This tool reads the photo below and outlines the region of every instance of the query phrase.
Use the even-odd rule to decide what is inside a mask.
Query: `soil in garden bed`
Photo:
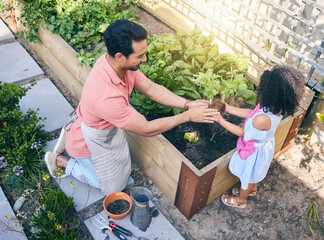
[[[171,129],[161,134],[180,151],[183,155],[199,169],[201,169],[224,155],[235,148],[238,137],[224,129],[224,128],[217,123],[211,124],[188,122]],[[240,118],[229,114],[223,114],[223,118],[234,124],[241,126],[243,125],[245,119]],[[190,142],[184,138],[184,134],[188,132],[196,132],[199,140],[195,142]],[[229,104],[239,107],[253,109],[253,106],[245,103],[233,103],[233,101]],[[150,114],[146,116],[147,120],[151,120],[167,116],[164,114]],[[139,111],[141,109],[134,107]]]

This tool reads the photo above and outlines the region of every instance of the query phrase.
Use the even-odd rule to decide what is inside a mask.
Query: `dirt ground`
[[[274,160],[266,177],[260,184],[257,195],[248,199],[248,206],[244,209],[238,209],[225,206],[218,197],[188,221],[151,181],[145,177],[138,167],[133,166],[132,176],[135,181],[135,185],[144,186],[150,188],[155,196],[161,201],[160,210],[170,222],[186,240],[237,239],[315,239],[309,234],[306,211],[310,205],[310,201],[313,196],[322,222],[324,214],[324,162],[320,161],[324,159],[323,146],[316,141],[312,141],[306,144],[296,140],[292,147]],[[33,50],[27,47],[28,51],[45,72],[46,77],[50,78],[74,108],[78,103],[60,81],[42,61]],[[160,33],[173,31],[142,10],[138,22],[146,25],[150,33]],[[79,218],[81,223],[80,228],[82,235],[81,239],[92,239],[82,221],[102,210],[102,202],[100,201],[79,213]],[[7,15],[0,14],[10,28],[15,32]],[[317,230],[317,239],[324,239],[324,235]],[[18,39],[23,46],[24,40]],[[321,124],[319,129],[323,129]]]

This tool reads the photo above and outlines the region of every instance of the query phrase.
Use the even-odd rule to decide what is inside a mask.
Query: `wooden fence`
[[[202,29],[204,33],[208,34],[213,32],[217,36],[217,41],[225,51],[231,50],[239,54],[243,54],[251,59],[249,78],[255,83],[259,76],[269,64],[285,64],[293,65],[303,71],[309,81],[308,85],[311,87],[318,87],[322,92],[322,87],[318,84],[324,75],[324,52],[324,4],[323,0],[315,1],[305,0],[206,0],[142,0],[142,7],[147,8],[171,26],[177,28],[184,28],[189,31],[196,27]],[[169,9],[169,14],[173,10],[181,21],[168,20],[167,13],[162,9]]]

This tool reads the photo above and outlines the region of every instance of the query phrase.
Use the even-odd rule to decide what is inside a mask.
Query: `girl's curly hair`
[[[265,111],[270,111],[274,114],[278,114],[282,110],[281,114],[293,115],[293,114],[299,103],[303,95],[304,91],[305,78],[301,72],[296,69],[292,67],[286,66],[275,66],[262,73],[261,77],[256,100],[257,103],[260,103],[261,108],[265,109]]]

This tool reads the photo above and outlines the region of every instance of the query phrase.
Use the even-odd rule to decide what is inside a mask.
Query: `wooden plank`
[[[176,181],[173,179],[167,174],[166,174],[166,169],[160,167],[146,151],[147,150],[143,148],[127,133],[125,133],[130,149],[132,159],[136,164],[154,183],[163,193],[170,201],[174,203],[178,184],[178,181],[180,173],[180,168],[177,177],[174,172],[173,175],[176,179]]]
[[[218,159],[213,163],[210,165],[212,165],[217,162],[217,170],[215,174],[209,194],[207,203],[211,202],[214,199],[229,188],[239,181],[240,180],[229,171],[228,166],[230,160],[236,149],[233,149],[232,151]]]
[[[203,173],[196,168],[176,147],[172,144],[161,134],[151,137],[144,137],[133,133],[129,133],[136,141],[140,145],[147,150],[156,162],[162,166],[166,165],[170,165],[171,168],[176,168],[178,173],[180,170],[182,162],[184,162],[200,177]]]
[[[53,34],[48,30],[44,30],[40,25],[37,35],[42,42],[57,58],[74,77],[77,80],[83,85],[85,82],[91,70],[91,68],[84,65],[78,67],[78,60],[75,56],[77,52],[62,38],[59,35]]]
[[[300,115],[294,119],[294,121],[288,133],[284,143],[281,149],[280,154],[284,153],[286,151],[290,148],[293,143],[296,136],[299,128],[303,120],[306,113],[306,111],[304,114]]]
[[[275,135],[275,156],[281,149],[283,145],[290,128],[294,120],[294,118],[290,118],[290,120],[285,122],[285,124],[279,125],[279,126],[276,131],[274,137]]]
[[[233,155],[236,150],[236,148],[219,158],[214,161],[199,171],[203,172],[201,173],[203,174],[207,172],[216,167],[218,168],[218,171],[224,168],[228,163],[232,155]]]
[[[166,140],[157,147],[152,144],[152,140],[158,140],[159,136],[153,137],[145,137],[135,134],[127,132],[130,138],[131,138],[143,149],[145,149],[145,152],[151,157],[151,161],[154,161],[162,170],[163,168],[165,172],[173,181],[177,182],[178,180],[181,167],[181,159],[185,157],[180,153],[173,155],[172,153],[172,149],[175,148],[170,142]]]
[[[212,189],[211,187],[210,193],[208,198],[207,203],[208,204],[220,195],[233,186],[239,181],[239,178],[238,178],[232,174],[227,170],[228,171],[224,171],[219,177],[217,171],[215,177],[216,178],[217,176],[217,180],[213,182]]]
[[[47,65],[57,76],[64,85],[66,87],[67,87],[74,97],[78,100],[80,100],[82,91],[82,86],[73,76],[51,52],[45,45],[40,42],[36,44],[34,43],[30,43],[30,45],[34,51],[38,54]]]

